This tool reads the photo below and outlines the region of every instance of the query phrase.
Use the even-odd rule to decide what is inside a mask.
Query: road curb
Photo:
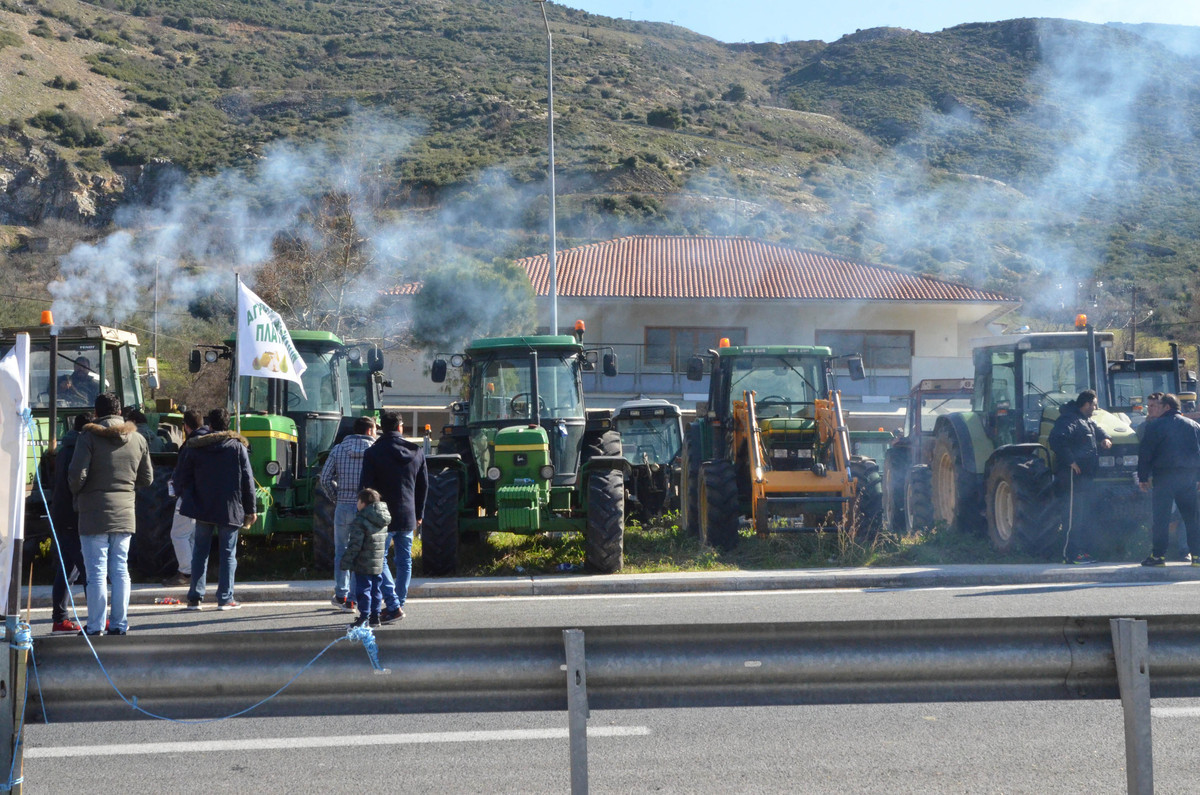
[[[911,567],[701,572],[602,575],[566,574],[468,578],[413,578],[408,598],[412,599],[640,594],[786,590],[947,588],[1017,585],[1107,585],[1186,582],[1200,581],[1200,568],[1176,562],[1160,569],[1135,564],[1113,564],[1082,566],[1040,564],[915,566]],[[237,583],[236,595],[239,602],[322,601],[332,597],[332,580]],[[186,602],[187,587],[169,588],[151,584],[134,584],[131,593],[131,604],[153,604],[169,598]],[[51,586],[33,586],[32,605],[37,608],[51,607]],[[27,587],[20,598],[22,608],[30,595]],[[83,589],[75,587],[76,598],[82,601]],[[215,584],[210,584],[208,601],[212,601]]]

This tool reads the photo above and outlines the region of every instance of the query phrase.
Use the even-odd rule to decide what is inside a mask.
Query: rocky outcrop
[[[0,149],[0,225],[35,226],[46,220],[59,219],[94,227],[108,225],[118,205],[132,201],[150,203],[166,186],[177,182],[177,169],[168,161],[155,161],[143,166],[120,167],[108,174],[88,173],[68,160],[70,150],[62,152],[55,146],[21,136]]]
[[[13,142],[0,153],[0,223],[33,226],[47,219],[61,219],[87,225],[101,225],[107,222],[125,190],[125,179],[119,175],[103,176],[82,171],[63,157],[55,147],[29,139]]]

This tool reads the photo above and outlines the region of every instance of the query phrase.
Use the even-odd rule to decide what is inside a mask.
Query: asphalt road
[[[1003,792],[1121,792],[1125,787],[1122,712],[1116,701],[868,705],[720,709],[594,711],[589,722],[589,772],[592,792],[918,793]],[[239,719],[198,725],[152,722],[30,724],[24,772],[27,792],[93,791],[118,787],[124,792],[339,792],[379,786],[421,792],[564,792],[569,789],[566,714],[546,712]],[[1151,583],[1087,583],[914,589],[822,589],[789,591],[422,599],[410,602],[408,618],[382,632],[427,628],[567,626],[1050,615],[1153,615],[1195,612],[1200,581]],[[314,630],[314,653],[350,620],[325,602],[249,603],[241,611],[193,613],[174,606],[133,606],[130,631],[173,633]],[[1154,738],[1157,792],[1196,792],[1195,749],[1200,740],[1200,701],[1154,701]],[[47,609],[33,611],[35,636],[47,633]],[[186,677],[186,660],[168,661]],[[47,642],[82,643],[68,636]]]

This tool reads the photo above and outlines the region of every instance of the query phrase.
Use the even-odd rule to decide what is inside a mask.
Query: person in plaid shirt
[[[320,476],[320,487],[335,502],[334,525],[334,589],[333,604],[348,610],[353,609],[354,605],[349,595],[350,581],[349,572],[341,569],[340,563],[347,546],[349,527],[357,511],[357,498],[362,467],[362,453],[373,444],[376,433],[375,418],[364,416],[355,419],[351,433],[331,449]]]

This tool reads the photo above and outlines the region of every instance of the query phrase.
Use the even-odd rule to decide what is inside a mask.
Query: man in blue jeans
[[[354,419],[352,432],[331,450],[320,475],[320,485],[325,494],[335,499],[334,526],[334,594],[331,603],[346,610],[354,610],[354,603],[350,596],[351,572],[339,567],[348,542],[349,528],[356,514],[363,454],[376,440],[376,424],[373,417],[365,416]]]
[[[387,505],[391,518],[389,530],[393,542],[396,568],[396,593],[400,605],[382,615],[383,623],[405,617],[403,607],[411,580],[412,564],[411,554],[415,532],[421,524],[428,485],[428,475],[423,451],[420,446],[405,439],[402,434],[403,424],[398,412],[386,411],[381,414],[380,422],[382,435],[364,454],[360,486],[377,490]]]
[[[130,587],[127,559],[136,519],[136,489],[150,485],[153,480],[153,470],[146,442],[134,425],[120,416],[121,403],[116,393],[102,393],[95,397],[95,421],[84,425],[68,469],[68,485],[75,499],[82,552],[87,572],[87,623],[84,631],[89,635],[100,635],[108,622],[110,635],[126,635]],[[111,624],[109,620],[108,580],[112,586]]]
[[[257,519],[254,481],[248,452],[249,444],[245,438],[229,430],[229,414],[224,408],[211,410],[205,417],[205,426],[196,430],[181,449],[174,477],[175,488],[180,498],[180,515],[196,519],[196,525],[187,610],[200,610],[205,592],[208,561],[213,534],[218,534],[219,554],[219,576],[217,600],[219,610],[234,610],[242,607],[233,596],[238,531]]]

